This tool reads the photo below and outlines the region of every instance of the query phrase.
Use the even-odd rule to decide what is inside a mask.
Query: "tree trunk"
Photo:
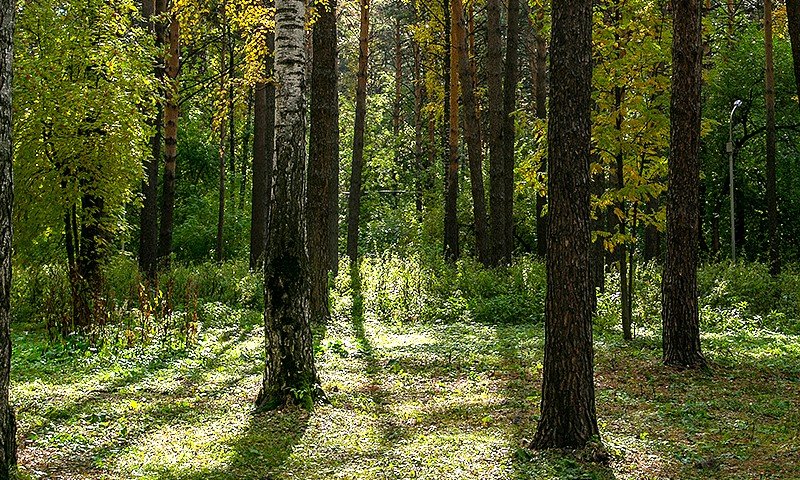
[[[310,136],[308,183],[309,253],[312,279],[311,292],[311,315],[314,322],[325,323],[330,317],[328,305],[328,273],[337,260],[338,220],[338,181],[339,129],[336,6],[336,0],[332,0],[327,4],[320,4],[319,17],[314,25],[311,83]]]
[[[172,241],[174,221],[176,165],[177,155],[177,142],[179,111],[177,95],[178,91],[178,79],[180,63],[180,28],[177,16],[173,11],[171,18],[168,36],[169,49],[166,60],[166,68],[167,84],[165,90],[164,129],[165,157],[163,175],[163,181],[161,219],[159,237],[159,258],[161,263],[165,268],[169,267],[172,250]],[[163,5],[166,0],[156,0]],[[166,12],[166,7],[161,11]]]
[[[400,156],[401,141],[399,137],[401,123],[402,101],[403,54],[402,43],[402,27],[400,15],[395,18],[395,24],[394,39],[395,43],[394,48],[394,67],[395,71],[394,86],[394,94],[392,118],[394,161],[394,165],[399,166]]]
[[[444,225],[444,256],[447,262],[454,262],[460,258],[458,217],[457,213],[458,195],[459,169],[458,142],[458,94],[457,59],[452,40],[449,0],[444,0],[445,17],[444,28],[445,45],[444,52],[444,73],[445,91],[444,120],[443,124],[445,144],[444,151],[447,159],[444,163],[445,167],[445,202]]]
[[[415,133],[414,150],[414,160],[416,171],[416,192],[415,199],[417,212],[422,213],[424,207],[425,189],[425,179],[427,172],[425,165],[424,151],[423,124],[423,105],[425,93],[425,87],[422,69],[422,52],[419,43],[413,40],[414,62],[414,70],[413,74],[414,90],[414,129]]]
[[[226,193],[226,143],[228,135],[233,135],[233,132],[227,132],[226,122],[222,121],[219,124],[218,170],[219,174],[218,193],[218,215],[216,239],[215,254],[215,262],[222,263],[224,256],[224,231],[225,215]],[[227,63],[227,54],[229,50],[230,32],[226,32],[223,38],[220,59],[221,70],[220,75],[220,91],[225,91],[226,85],[233,81],[230,76],[230,67]],[[232,116],[232,111],[227,113]]]
[[[502,191],[500,203],[492,213],[493,220],[497,221],[497,225],[492,228],[494,234],[503,238],[499,244],[495,243],[494,247],[497,254],[497,263],[511,264],[514,245],[514,220],[513,215],[514,193],[515,143],[516,139],[514,110],[516,110],[516,97],[518,80],[519,32],[519,0],[508,0],[508,22],[506,56],[504,77],[503,102],[503,150],[502,173],[499,182],[498,189]]]
[[[266,245],[267,227],[267,220],[270,202],[272,171],[272,160],[274,156],[275,120],[275,84],[272,80],[258,83],[255,88],[253,162],[253,177],[251,210],[250,251],[250,269],[254,270],[263,267],[264,254]],[[266,61],[265,75],[269,76],[273,74],[274,62],[274,33],[268,33],[267,42],[269,50]]]
[[[489,176],[491,220],[491,237],[490,241],[492,253],[491,263],[496,265],[502,263],[510,253],[506,243],[506,224],[509,220],[505,214],[505,206],[508,202],[504,185],[505,172],[504,111],[503,79],[502,34],[500,22],[501,14],[501,0],[487,0],[487,27],[486,78],[489,128]]]
[[[765,10],[764,27],[766,67],[765,81],[766,119],[766,195],[768,215],[768,232],[770,271],[773,276],[779,275],[781,271],[779,228],[780,221],[778,212],[777,197],[776,152],[775,87],[772,0],[765,0],[764,5]]]
[[[265,265],[265,311],[266,365],[262,388],[255,403],[259,409],[273,409],[289,404],[298,404],[311,407],[313,400],[321,394],[314,362],[309,306],[310,298],[310,274],[306,233],[307,221],[305,207],[306,130],[305,117],[306,111],[305,90],[306,61],[305,38],[305,4],[303,0],[276,0],[275,35],[275,73],[278,85],[276,98],[274,175],[270,207],[267,250]]]
[[[10,0],[1,0],[0,5],[0,479],[11,479],[11,471],[17,460],[16,453],[16,430],[15,415],[9,401],[10,379],[12,348],[9,331],[10,321],[10,299],[12,284],[12,224],[13,192],[12,163],[13,150],[12,145],[12,98],[13,64],[13,38],[16,3]]]
[[[348,220],[347,253],[352,264],[356,264],[358,257],[359,230],[363,166],[364,162],[364,152],[366,109],[366,94],[369,52],[369,0],[359,0],[360,14],[359,56],[356,93],[356,105],[351,172],[350,191],[348,202]]]
[[[139,269],[148,279],[153,280],[157,269],[158,245],[158,175],[162,152],[162,128],[164,117],[164,110],[162,104],[159,100],[156,104],[156,115],[149,120],[149,124],[154,130],[150,143],[151,157],[144,162],[145,177],[142,183],[143,204],[140,216],[139,254]],[[164,27],[160,21],[156,22],[152,19],[156,13],[156,4],[154,0],[142,0],[142,14],[151,33],[155,38],[156,48],[163,48],[164,40]],[[157,63],[154,72],[157,85],[163,85],[164,69]]]
[[[545,343],[541,415],[533,445],[538,448],[581,448],[599,433],[596,419],[593,374],[592,308],[594,291],[590,275],[590,212],[589,171],[591,132],[592,32],[592,0],[554,0],[552,6],[551,72],[559,81],[552,84],[548,139],[550,168],[548,180],[550,223],[548,232]]]
[[[699,0],[675,0],[673,4],[674,26],[672,92],[670,115],[671,126],[667,223],[667,248],[662,287],[663,293],[663,360],[666,365],[687,368],[705,366],[705,360],[701,351],[697,289],[700,165],[699,157],[701,122],[702,45],[701,8]]]
[[[471,66],[469,61],[464,8],[461,0],[451,0],[452,37],[454,50],[453,59],[458,72],[462,94],[464,127],[464,134],[467,145],[473,204],[473,210],[477,252],[479,261],[486,266],[490,263],[489,254],[487,219],[483,178],[483,155],[477,104],[475,97]],[[457,154],[457,139],[456,141],[456,156]]]
[[[238,193],[239,199],[238,207],[240,211],[244,210],[245,205],[246,189],[248,169],[248,153],[247,149],[251,141],[253,104],[254,100],[253,95],[253,88],[249,87],[247,94],[247,104],[246,117],[242,141],[242,155],[240,165],[240,172],[241,180]]]

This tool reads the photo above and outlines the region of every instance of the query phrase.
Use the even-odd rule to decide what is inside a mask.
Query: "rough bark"
[[[169,47],[166,59],[166,70],[167,84],[165,90],[164,125],[164,164],[162,186],[162,198],[161,219],[159,235],[159,260],[164,267],[168,268],[172,251],[172,240],[174,223],[175,189],[179,108],[178,103],[178,79],[180,64],[180,28],[177,16],[173,12],[170,22],[167,39]],[[163,8],[162,12],[166,12],[166,0],[156,0]]]
[[[670,140],[669,186],[667,202],[667,246],[662,286],[663,294],[662,323],[663,360],[666,365],[687,368],[699,367],[706,364],[701,351],[697,287],[700,175],[699,150],[700,146],[702,61],[701,3],[697,0],[674,0],[673,5],[674,18],[672,93],[670,115],[671,129]]]
[[[16,1],[2,0],[0,4],[0,480],[11,479],[12,470],[16,462],[16,428],[14,411],[9,402],[10,379],[12,348],[9,331],[10,319],[10,298],[12,283],[12,217],[13,195],[12,160],[12,92],[13,70],[13,37]]]
[[[352,263],[357,262],[358,256],[359,230],[363,166],[364,160],[364,145],[366,110],[366,94],[369,52],[369,0],[359,0],[360,12],[359,55],[356,92],[356,105],[351,172],[350,191],[348,202],[348,220],[347,253]]]
[[[313,321],[323,323],[329,319],[328,296],[328,273],[337,262],[338,218],[338,179],[339,131],[337,49],[336,0],[331,0],[326,4],[320,4],[319,17],[314,26],[311,82],[310,137],[308,184],[309,251],[312,276],[311,313]]]
[[[773,23],[772,0],[764,0],[764,6],[765,10],[764,27],[766,65],[765,72],[766,130],[766,195],[768,215],[768,235],[770,272],[774,277],[781,273],[781,264],[779,240],[779,217],[777,199],[776,151],[775,86],[775,76],[773,38]]]
[[[142,183],[143,204],[140,216],[139,249],[139,267],[148,279],[153,279],[157,270],[158,246],[158,176],[162,153],[162,144],[163,106],[160,102],[156,102],[156,113],[149,121],[149,125],[155,130],[150,140],[150,158],[146,159],[144,163],[145,177]],[[156,4],[154,0],[142,0],[142,14],[149,30],[155,39],[157,49],[163,47],[163,27],[160,23],[153,20],[155,14]],[[162,84],[164,75],[164,68],[157,63],[154,69],[154,74],[157,84]]]
[[[267,223],[271,191],[272,165],[272,159],[274,155],[275,119],[275,83],[270,80],[256,84],[254,106],[254,127],[252,197],[251,202],[250,259],[250,269],[255,270],[263,266],[263,258],[266,245]],[[272,75],[274,66],[274,33],[269,33],[267,39],[269,51],[266,61],[266,75]]]
[[[444,30],[445,43],[443,65],[445,90],[444,99],[444,113],[443,132],[445,159],[444,163],[445,173],[444,178],[445,186],[444,241],[444,257],[447,262],[455,262],[460,257],[458,217],[457,213],[459,173],[458,138],[458,93],[457,66],[454,58],[455,54],[452,39],[449,0],[444,0],[444,7],[445,15]]]
[[[289,404],[300,404],[310,407],[314,398],[321,394],[314,362],[309,308],[310,296],[310,276],[306,232],[305,170],[306,166],[306,120],[305,79],[306,73],[305,26],[305,4],[303,0],[276,0],[275,73],[279,87],[276,92],[274,179],[272,183],[272,201],[270,205],[267,251],[265,263],[265,311],[266,365],[262,388],[255,403],[259,409],[270,409]]]
[[[469,59],[464,8],[461,0],[451,0],[452,41],[454,49],[453,60],[457,69],[462,94],[463,110],[463,127],[467,148],[473,204],[473,212],[477,251],[479,261],[485,265],[490,264],[485,193],[483,178],[483,158],[482,145],[477,103],[474,89],[471,64]],[[457,139],[455,145],[455,153],[457,154]],[[455,124],[457,130],[457,120]]]
[[[553,15],[551,49],[551,68],[553,77],[560,79],[552,85],[548,136],[550,223],[548,232],[545,343],[541,416],[533,445],[538,448],[582,447],[599,434],[596,418],[593,374],[592,311],[594,290],[590,276],[590,212],[589,169],[591,136],[592,24],[592,0],[554,0],[552,6]]]
[[[505,175],[504,111],[503,78],[502,33],[500,22],[501,12],[501,0],[487,0],[486,65],[486,77],[489,135],[488,141],[489,153],[489,190],[491,217],[491,234],[492,264],[499,264],[506,255],[506,229],[505,225],[508,220],[504,214],[504,206],[507,201],[503,184],[503,179]]]

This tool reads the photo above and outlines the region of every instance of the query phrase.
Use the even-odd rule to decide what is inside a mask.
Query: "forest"
[[[800,0],[0,0],[0,480],[136,479],[181,480],[246,479],[554,479],[569,480],[800,479],[800,63]]]

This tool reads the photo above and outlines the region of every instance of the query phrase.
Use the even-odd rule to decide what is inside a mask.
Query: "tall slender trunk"
[[[254,109],[254,124],[252,198],[251,203],[250,258],[250,269],[255,270],[263,266],[263,259],[266,246],[267,226],[267,220],[271,195],[272,173],[272,160],[274,156],[275,116],[275,85],[273,80],[257,83],[255,90]],[[269,51],[266,60],[265,73],[268,77],[273,75],[274,61],[274,33],[270,32],[267,36],[267,42]]]
[[[228,102],[228,147],[230,186],[231,190],[230,194],[232,201],[236,192],[236,130],[235,107],[235,90],[233,81],[235,73],[235,45],[234,38],[229,28],[227,33],[228,65],[228,94],[227,98]]]
[[[158,246],[158,176],[162,153],[162,128],[164,117],[163,104],[159,100],[156,104],[156,114],[147,122],[155,130],[150,139],[150,158],[146,159],[144,163],[145,177],[142,183],[143,204],[140,216],[139,253],[139,267],[146,277],[152,280],[156,273],[157,268]],[[155,0],[142,0],[142,14],[150,32],[154,36],[157,48],[163,48],[164,42],[164,28],[162,23],[153,19],[157,12]],[[157,61],[153,71],[158,85],[163,85],[164,69]]]
[[[487,0],[487,37],[486,77],[489,129],[489,187],[490,207],[492,264],[500,264],[507,256],[506,239],[506,223],[508,219],[505,214],[504,206],[507,202],[504,185],[505,169],[505,136],[503,81],[502,33],[500,24],[501,10],[501,0]]]
[[[417,212],[421,213],[424,207],[425,189],[425,178],[427,170],[425,167],[423,121],[423,105],[425,93],[425,89],[422,68],[422,53],[420,45],[415,41],[413,41],[414,65],[413,75],[414,91],[414,130],[415,134],[414,149],[414,162],[416,170],[416,179],[415,186],[416,192],[415,199]]]
[[[776,276],[780,274],[781,270],[779,227],[780,222],[777,203],[776,146],[775,94],[775,75],[774,64],[772,0],[764,0],[765,11],[764,28],[766,62],[765,86],[766,114],[766,195],[768,215],[768,232],[770,271],[772,275]]]
[[[445,168],[445,203],[444,226],[444,257],[449,262],[454,262],[460,257],[458,217],[457,213],[459,172],[458,139],[458,92],[457,67],[452,38],[449,0],[444,0],[443,9],[445,13],[444,32],[445,43],[444,56],[444,79],[445,85],[443,135],[444,142]]]
[[[701,351],[697,283],[699,225],[700,163],[699,159],[701,122],[702,46],[701,5],[699,0],[675,0],[673,4],[673,57],[672,96],[670,112],[670,144],[669,185],[667,211],[667,249],[662,283],[663,299],[662,322],[663,361],[666,365],[687,368],[701,367],[706,363]]]
[[[514,113],[516,109],[516,101],[518,78],[519,32],[519,21],[520,7],[519,0],[508,0],[508,18],[506,56],[504,68],[503,109],[503,151],[502,174],[498,188],[501,192],[501,202],[492,213],[492,219],[496,221],[497,225],[493,227],[494,234],[502,239],[499,245],[495,242],[498,263],[511,263],[514,246],[514,221],[513,214],[514,192],[515,146],[516,137]]]
[[[229,135],[233,136],[233,131],[229,132],[225,121],[221,121],[219,125],[218,170],[219,172],[218,195],[218,215],[215,254],[215,261],[220,264],[224,258],[224,230],[226,198],[226,142]],[[220,91],[226,91],[226,85],[233,81],[230,75],[230,67],[227,62],[227,54],[229,49],[230,33],[229,30],[223,37],[220,59],[221,70],[220,75]],[[230,116],[233,112],[227,112]],[[226,106],[230,108],[230,103]]]
[[[596,417],[593,369],[592,308],[594,291],[590,276],[590,211],[589,172],[591,132],[592,30],[592,0],[553,0],[552,47],[551,68],[553,77],[559,80],[552,85],[548,135],[550,228],[548,232],[546,322],[541,414],[533,444],[538,448],[583,447],[599,433]]]
[[[276,92],[275,141],[273,196],[270,206],[267,251],[265,266],[265,309],[266,363],[262,386],[255,405],[261,409],[273,409],[289,404],[299,404],[310,407],[313,400],[323,395],[319,385],[314,359],[309,307],[311,292],[310,270],[308,257],[305,179],[306,161],[306,94],[305,0],[276,0],[275,37],[275,73],[279,87]]]
[[[467,33],[462,0],[451,0],[452,35],[454,50],[454,55],[461,87],[463,106],[464,134],[467,146],[473,204],[474,223],[477,249],[479,261],[485,265],[490,263],[489,255],[488,232],[485,193],[483,178],[483,158],[482,145],[477,103],[474,89],[471,64],[468,55]]]
[[[12,227],[13,189],[12,166],[12,97],[13,67],[13,34],[14,30],[16,2],[9,0],[0,0],[0,479],[11,479],[11,471],[17,460],[16,449],[16,427],[14,411],[9,401],[12,346],[9,332],[10,320],[10,299],[12,284]]]
[[[355,264],[358,258],[359,230],[363,166],[364,162],[364,152],[366,109],[366,95],[369,52],[369,0],[359,0],[360,12],[359,57],[357,77],[355,123],[354,130],[350,188],[348,203],[348,220],[347,253],[351,262]]]
[[[309,252],[312,279],[311,292],[311,317],[314,322],[323,323],[329,319],[328,286],[328,273],[338,261],[338,175],[339,135],[336,2],[332,0],[326,5],[320,3],[319,17],[314,25],[311,82],[310,137],[308,177],[308,210],[309,226],[308,230]]]
[[[171,18],[168,33],[168,43],[169,47],[166,60],[166,71],[167,83],[165,88],[164,133],[165,154],[162,187],[162,198],[161,219],[159,237],[159,258],[161,263],[165,268],[169,267],[172,250],[172,240],[174,223],[175,189],[179,109],[178,102],[178,79],[180,64],[180,28],[177,16],[173,11]],[[166,0],[156,0],[164,5]],[[166,12],[166,7],[161,11]]]
[[[240,165],[240,175],[241,179],[239,191],[239,203],[238,208],[243,211],[245,202],[248,168],[248,153],[247,149],[250,144],[251,140],[254,96],[253,89],[251,86],[247,93],[247,103],[246,118],[242,141],[242,155]]]
[[[618,247],[618,270],[620,277],[621,309],[623,336],[625,340],[632,340],[632,320],[631,301],[628,280],[628,248],[627,241],[623,239]],[[616,171],[617,188],[620,192],[625,188],[624,159],[624,154],[622,149],[624,116],[622,106],[625,94],[625,87],[614,87],[616,117],[615,128],[617,136]],[[617,207],[623,213],[623,217],[617,219],[617,224],[620,235],[624,238],[627,234],[627,202],[621,198]],[[616,15],[617,22],[619,22],[619,8],[617,8]]]
[[[799,102],[800,100],[800,0],[786,0],[786,11],[788,22],[788,29],[792,51],[793,65],[793,70],[795,78],[795,83]]]
[[[394,164],[399,166],[401,142],[399,138],[401,122],[402,102],[403,53],[402,32],[402,25],[399,15],[395,20],[395,24],[394,39],[395,43],[394,48],[394,70],[395,68],[393,111],[392,118],[393,136]]]

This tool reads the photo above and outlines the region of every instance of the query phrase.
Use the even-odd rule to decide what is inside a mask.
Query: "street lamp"
[[[733,105],[730,115],[729,126],[729,140],[727,144],[727,151],[729,155],[730,196],[730,210],[731,232],[731,248],[732,262],[736,262],[736,250],[735,227],[735,210],[734,187],[734,154],[733,131],[733,117],[736,109],[742,105],[742,100],[736,100]]]

